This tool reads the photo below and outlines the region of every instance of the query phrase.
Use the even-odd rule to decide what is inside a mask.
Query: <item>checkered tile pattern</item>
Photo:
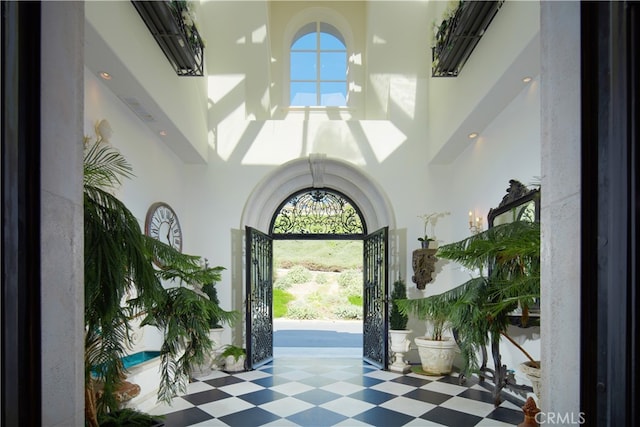
[[[155,415],[164,415],[166,427],[201,426],[231,426],[235,427],[272,426],[448,426],[491,426],[495,427],[516,425],[523,422],[522,403],[510,396],[496,409],[492,403],[491,393],[478,383],[477,379],[470,379],[461,387],[456,376],[429,377],[414,373],[402,374],[379,370],[355,358],[286,358],[278,359],[256,370],[232,374],[218,371],[190,382],[187,394],[174,399],[171,406],[162,404],[149,411]]]

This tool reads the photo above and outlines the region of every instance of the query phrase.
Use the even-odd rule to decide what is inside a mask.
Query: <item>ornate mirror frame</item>
[[[498,207],[490,210],[487,217],[489,228],[516,221],[523,221],[540,222],[540,188],[530,189],[517,180],[511,179],[505,195]],[[501,363],[500,348],[498,344],[491,348],[493,359],[495,364],[494,379],[495,388],[493,392],[495,397],[506,386],[518,394],[529,392],[533,390],[530,386],[517,384],[513,375],[509,374],[505,366]],[[526,325],[521,324],[521,308],[517,309],[509,315],[510,323],[515,326],[524,327],[539,326],[540,316],[539,301],[534,305],[529,307],[529,318]],[[487,353],[483,348],[481,372],[486,370]]]
[[[487,218],[489,228],[515,221],[523,221],[540,222],[540,188],[530,189],[517,180],[511,179],[509,182],[510,186],[506,189],[506,194],[497,208],[490,209]],[[534,305],[529,308],[529,315],[533,318],[539,317],[540,313],[539,301]],[[514,325],[520,325],[520,309],[518,308],[510,318]],[[533,320],[532,325],[538,324]]]
[[[489,228],[502,224],[512,222],[518,220],[528,220],[538,222],[540,221],[540,189],[530,189],[520,182],[513,179],[509,181],[510,185],[506,194],[497,208],[490,209],[487,219]]]

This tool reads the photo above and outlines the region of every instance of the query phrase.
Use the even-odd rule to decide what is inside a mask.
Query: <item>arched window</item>
[[[338,30],[330,24],[319,22],[313,22],[302,27],[296,34],[291,44],[290,51],[290,106],[346,106],[347,100],[347,53],[344,39]]]

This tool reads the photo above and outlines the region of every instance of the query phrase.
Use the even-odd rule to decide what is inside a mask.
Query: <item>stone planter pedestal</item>
[[[404,359],[404,354],[409,350],[410,342],[408,336],[413,330],[389,330],[390,338],[390,347],[392,352],[394,352],[394,362],[389,366],[389,370],[396,372],[405,373],[411,371],[411,366]]]

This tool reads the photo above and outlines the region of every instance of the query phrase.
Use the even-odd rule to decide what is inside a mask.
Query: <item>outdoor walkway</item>
[[[290,320],[286,319],[274,319],[274,358],[301,357],[326,357],[361,358],[363,353],[362,346],[362,321],[356,321]]]

